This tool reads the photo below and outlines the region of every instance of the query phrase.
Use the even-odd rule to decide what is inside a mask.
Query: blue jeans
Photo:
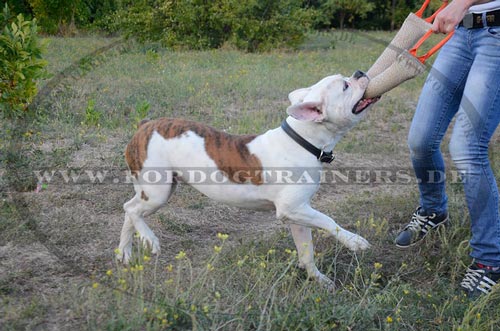
[[[462,27],[457,27],[455,34],[440,52],[430,72],[423,88],[411,126],[408,141],[412,161],[420,191],[420,203],[425,213],[447,213],[447,200],[444,177],[445,167],[440,147],[444,135],[453,118],[456,118],[449,146],[451,156],[463,181],[467,204],[471,219],[472,236],[470,243],[472,250],[471,255],[477,262],[492,266],[500,266],[500,225],[498,188],[488,159],[488,144],[500,121],[500,27],[494,27],[468,30]]]

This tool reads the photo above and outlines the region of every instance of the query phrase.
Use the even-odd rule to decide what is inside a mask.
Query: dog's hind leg
[[[116,251],[117,258],[127,264],[130,259],[132,251],[132,243],[134,231],[135,229],[132,220],[129,215],[125,212],[125,219],[122,228],[120,237],[120,241],[119,245],[117,253]],[[124,209],[127,210],[127,205],[128,205],[134,202],[135,197],[124,205]]]
[[[126,264],[129,260],[131,255],[134,230],[138,232],[142,242],[150,247],[153,254],[159,253],[160,249],[160,244],[158,239],[153,232],[144,221],[144,217],[152,214],[165,204],[175,188],[175,184],[155,185],[144,185],[134,184],[136,194],[131,200],[124,204],[125,218],[121,234],[119,248],[119,258]]]

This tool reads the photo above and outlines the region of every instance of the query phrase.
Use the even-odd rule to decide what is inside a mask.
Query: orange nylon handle
[[[417,56],[417,51],[420,46],[434,33],[432,29],[430,29],[414,46],[413,48],[409,50],[409,53],[413,56],[417,58],[421,63],[425,63],[426,60],[437,52],[449,39],[453,36],[454,32],[449,33],[447,36],[425,54],[421,56]]]
[[[425,20],[426,22],[431,23],[440,11],[442,10],[447,6],[448,2],[448,1],[445,0],[440,8],[432,15],[426,19]]]
[[[425,1],[422,6],[415,14],[417,16],[421,18],[422,18],[422,16],[425,10],[428,6],[431,1],[432,0],[425,0]]]

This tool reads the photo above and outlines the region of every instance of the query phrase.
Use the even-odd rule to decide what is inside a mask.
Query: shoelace
[[[474,291],[475,287],[476,288],[479,281],[483,276],[485,272],[485,271],[481,269],[474,269],[468,268],[464,277],[460,285],[470,291]]]
[[[412,219],[410,222],[406,227],[406,229],[408,229],[412,231],[413,232],[420,232],[425,225],[428,220],[427,218],[430,216],[422,216],[416,212],[412,214]]]

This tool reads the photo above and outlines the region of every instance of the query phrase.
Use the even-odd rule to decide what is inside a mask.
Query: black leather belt
[[[466,14],[463,19],[458,25],[470,29],[481,28],[489,26],[500,26],[500,10],[496,10],[494,11],[477,14],[471,13]]]

